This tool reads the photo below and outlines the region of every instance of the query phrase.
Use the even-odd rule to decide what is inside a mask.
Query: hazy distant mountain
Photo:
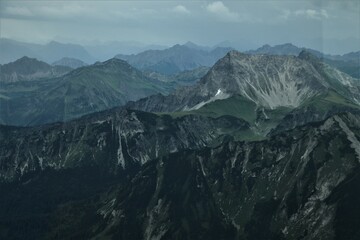
[[[185,46],[191,49],[200,50],[207,51],[211,51],[213,48],[205,46],[201,46],[194,43],[190,41],[186,42],[183,46]]]
[[[64,121],[78,117],[82,115],[107,109],[125,104],[129,100],[136,100],[159,92],[165,94],[170,90],[167,83],[161,82],[147,77],[124,61],[119,59],[110,59],[110,60],[92,65],[76,69],[61,77],[43,81],[30,82],[6,83],[0,85],[0,122],[4,124],[19,125],[32,125],[60,121]]]
[[[360,78],[360,51],[348,53],[343,55],[335,55],[325,54],[319,51],[313,49],[303,48],[298,47],[290,43],[285,43],[287,44],[275,45],[276,46],[265,45],[255,50],[246,51],[246,53],[253,54],[258,54],[281,55],[290,55],[297,56],[302,50],[306,50],[315,56],[321,59],[330,65],[335,67],[344,72],[356,78]]]
[[[284,44],[283,44],[271,46],[267,44],[255,50],[250,50],[245,52],[245,53],[252,54],[259,54],[280,55],[292,55],[296,56],[303,50],[305,50],[317,57],[331,60],[348,61],[358,61],[360,57],[360,51],[354,52],[349,53],[341,55],[335,55],[325,54],[319,51],[312,49],[302,47],[298,47],[290,43],[286,43]]]
[[[52,63],[53,66],[64,66],[69,67],[75,69],[81,67],[89,65],[78,59],[65,57]]]
[[[144,74],[149,77],[161,81],[165,82],[174,83],[175,86],[181,86],[192,85],[196,83],[199,80],[207,73],[210,68],[206,67],[202,66],[204,67],[200,67],[190,70],[183,71],[175,74],[170,75],[162,74],[157,72],[149,71],[144,71]]]
[[[299,56],[250,55],[232,51],[214,65],[197,85],[182,89],[169,97],[152,97],[140,103],[143,108],[156,104],[155,112],[162,106],[186,106],[176,113],[148,113],[120,107],[88,115],[72,121],[25,128],[0,125],[0,235],[2,239],[240,239],[248,240],[341,239],[358,239],[360,226],[358,205],[360,200],[360,126],[359,83],[349,76],[320,61],[304,50]],[[100,86],[121,79],[114,69],[133,77],[120,83],[138,83],[138,72],[121,60],[113,60],[77,69],[70,74],[66,96],[62,102],[72,109],[87,102],[96,103],[96,97],[106,93]],[[51,101],[62,91],[62,87],[51,90],[47,99],[56,113],[63,110]],[[104,78],[96,85],[90,76],[103,76],[110,72],[114,81],[108,81]],[[93,98],[87,98],[86,91],[97,93]],[[40,99],[42,104],[48,103]]]
[[[279,45],[271,46],[267,44],[255,50],[250,50],[245,52],[245,53],[252,54],[260,54],[279,55],[292,55],[297,56],[302,50],[302,48],[297,47],[290,43],[287,43]]]
[[[21,58],[8,64],[0,65],[1,70],[0,73],[0,82],[4,83],[7,82],[28,81],[33,80],[37,80],[47,78],[52,78],[64,75],[73,69],[65,66],[52,66],[46,63],[33,58],[25,57]]]
[[[360,51],[356,51],[358,52],[352,52],[345,54],[341,56],[343,58],[340,60],[349,61],[359,61],[360,59]]]
[[[115,54],[119,53],[126,54],[135,54],[148,50],[161,50],[167,48],[167,46],[158,45],[150,44],[149,45],[134,41],[124,41],[126,42],[113,41],[113,42],[93,44],[91,45],[84,46],[87,51],[98,60],[103,61],[112,58]]]
[[[24,56],[35,58],[48,63],[51,63],[60,59],[64,57],[69,57],[79,59],[85,62],[92,63],[96,60],[81,46],[74,44],[65,44],[53,41],[46,44],[45,45],[20,42],[9,39],[1,38],[0,41],[0,51],[1,49],[0,62],[1,64],[11,62]]]
[[[117,58],[125,60],[135,67],[142,70],[150,70],[165,74],[172,74],[180,72],[186,70],[191,70],[201,66],[212,66],[216,61],[222,57],[232,49],[230,48],[216,48],[210,51],[207,51],[184,45],[177,44],[170,48],[162,50],[150,50],[134,55],[124,55],[120,54],[116,55]]]

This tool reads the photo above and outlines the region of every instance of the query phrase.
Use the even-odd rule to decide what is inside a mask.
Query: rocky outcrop
[[[223,135],[229,132],[235,133],[248,130],[249,124],[243,120],[228,116],[222,117],[216,119],[193,115],[186,116],[175,119],[167,115],[159,116],[149,113],[130,111],[121,108],[114,110],[100,113],[62,124],[61,123],[31,128],[20,128],[0,126],[0,178],[4,181],[17,179],[25,174],[49,168],[59,170],[65,168],[69,168],[95,165],[115,173],[121,170],[142,165],[151,160],[164,155],[186,149],[198,149],[205,146],[218,143]]]
[[[44,169],[24,175],[10,183],[2,183],[0,189],[0,235],[4,238],[20,238],[47,239],[56,238],[182,239],[186,238],[203,239],[354,239],[359,235],[358,209],[360,177],[359,173],[360,149],[359,115],[341,114],[333,116],[322,122],[310,124],[277,134],[267,140],[255,142],[237,142],[225,140],[222,144],[197,150],[181,150],[155,158],[132,171],[128,169],[117,174],[108,174],[114,171],[114,165],[105,157],[101,157],[101,165],[93,161],[99,156],[97,151],[93,151],[93,156],[80,148],[83,158],[77,162],[84,164],[46,165]],[[162,118],[129,112],[127,116],[118,113],[123,122],[133,132],[121,132],[122,141],[126,142],[124,135],[136,134],[145,136],[146,132],[141,133],[142,126],[141,119],[147,118],[148,124],[157,122],[157,128],[168,124],[158,123]],[[92,143],[90,135],[78,135],[64,126],[63,141],[74,146],[80,145],[69,136],[81,137],[83,142]],[[77,131],[98,134],[90,125],[82,126],[77,123]],[[96,137],[100,142],[91,144],[91,149],[97,149],[96,144],[103,145],[107,152],[112,152],[102,144],[106,138]],[[103,130],[112,128],[109,121],[96,124]],[[54,141],[55,155],[67,147],[57,145],[58,141]],[[21,151],[28,152],[30,141],[23,141],[24,145],[20,146]],[[134,153],[124,143],[122,152]],[[26,133],[35,143],[37,134]],[[118,134],[115,124],[113,136]],[[113,140],[116,150],[120,146]],[[18,224],[22,226],[20,230],[16,231]],[[15,202],[17,211],[12,210]],[[148,144],[156,145],[154,140]],[[168,131],[176,134],[180,131]],[[117,160],[115,151],[114,164]],[[2,172],[7,167],[2,165]],[[30,193],[32,197],[24,197]],[[51,161],[44,159],[43,163]]]
[[[320,62],[316,57],[305,51],[301,52],[298,57],[290,56],[252,55],[245,54],[235,51],[230,51],[226,56],[218,61],[200,81],[199,83],[192,87],[186,87],[178,90],[168,96],[151,96],[136,102],[131,102],[126,105],[130,108],[146,111],[168,112],[197,109],[209,102],[220,99],[225,99],[235,95],[239,95],[255,103],[260,107],[272,109],[283,107],[296,108],[300,106],[310,99],[331,90],[337,92],[345,98],[357,104],[359,103],[360,97],[359,83],[354,79],[347,75]]]

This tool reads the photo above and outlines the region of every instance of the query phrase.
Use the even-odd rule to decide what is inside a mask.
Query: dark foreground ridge
[[[0,239],[210,239],[358,239],[360,222],[356,220],[360,212],[357,207],[360,200],[360,193],[357,189],[360,182],[359,168],[360,148],[360,115],[347,113],[334,115],[322,122],[310,123],[275,135],[267,140],[252,142],[239,142],[226,138],[219,143],[213,142],[224,129],[209,133],[209,129],[219,129],[215,126],[242,126],[242,130],[248,127],[245,122],[236,122],[231,118],[209,119],[197,116],[186,116],[175,120],[167,116],[123,110],[108,115],[105,122],[94,115],[64,125],[56,124],[43,127],[24,129],[0,127],[1,174],[0,197]],[[161,146],[161,152],[157,152],[157,146]],[[192,131],[190,125],[197,129]]]

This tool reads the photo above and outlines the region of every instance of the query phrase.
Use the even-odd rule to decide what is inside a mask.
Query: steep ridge
[[[111,59],[107,61],[76,69],[61,77],[44,81],[38,81],[31,84],[1,84],[0,89],[1,93],[0,98],[0,119],[3,124],[19,125],[23,126],[41,124],[59,121],[66,121],[86,114],[103,110],[122,105],[131,100],[136,100],[160,92],[166,94],[171,88],[167,83],[161,82],[147,77],[124,61],[117,59]]]
[[[359,83],[349,76],[318,61],[310,54],[304,51],[298,57],[290,56],[248,55],[235,51],[231,51],[223,58],[218,61],[201,80],[198,84],[193,87],[183,88],[168,96],[164,97],[159,95],[150,97],[127,105],[131,108],[147,111],[160,112],[168,112],[186,110],[197,109],[210,102],[221,99],[225,99],[237,94],[242,96],[262,107],[273,109],[279,107],[288,107],[295,108],[299,106],[307,100],[330,89],[338,92],[346,98],[358,103],[360,99]]]
[[[62,126],[63,134],[55,133],[62,128],[54,125],[39,134],[39,129],[2,128],[1,132],[12,131],[24,136],[11,139],[23,144],[12,150],[13,154],[1,154],[1,156],[17,156],[1,166],[3,180],[6,168],[15,178],[6,178],[14,182],[2,183],[0,189],[0,237],[5,238],[20,238],[25,236],[38,239],[55,238],[115,238],[138,239],[180,239],[188,237],[212,239],[355,239],[359,234],[358,209],[354,207],[360,199],[360,193],[356,187],[359,183],[360,139],[360,126],[359,115],[349,114],[335,115],[322,122],[308,124],[276,135],[265,141],[247,142],[226,141],[215,147],[208,147],[198,150],[182,150],[148,161],[135,171],[121,171],[113,176],[114,166],[109,159],[95,152],[87,155],[88,149],[73,163],[46,159],[40,160],[36,154],[46,154],[55,158],[64,158],[68,143],[77,146],[71,136],[80,139],[91,148],[105,148],[104,153],[109,152],[108,143],[116,143],[115,150],[120,146],[116,139],[107,142],[108,136],[89,138],[90,133],[99,134],[94,129],[95,124],[104,131],[111,128],[113,120],[80,126],[79,120],[72,122],[74,130],[89,134],[79,135],[70,130],[71,124]],[[147,119],[149,124],[156,122],[153,114],[134,112],[117,112],[118,116],[114,129],[126,123],[120,134],[124,153],[134,154],[126,146],[140,143],[124,140],[127,134],[147,135],[141,132],[141,125],[137,119]],[[24,154],[29,158],[21,176],[21,169],[13,171],[14,164],[24,164]],[[42,151],[44,141],[35,137],[54,138],[46,144],[53,144],[53,148],[46,147]],[[83,118],[83,122],[99,121],[100,115]],[[22,197],[30,192],[33,197],[29,200]],[[20,231],[15,228],[20,222],[23,226]],[[117,153],[113,153],[115,165]],[[1,142],[10,140],[2,137]],[[115,129],[114,137],[119,136]],[[17,209],[13,209],[15,200]],[[38,166],[30,162],[38,162]],[[155,144],[155,140],[148,143]]]
[[[3,181],[7,179],[14,180],[27,173],[50,168],[57,169],[98,165],[100,168],[105,167],[111,169],[115,173],[121,170],[143,165],[150,160],[166,154],[184,149],[197,149],[212,144],[217,144],[226,134],[240,133],[249,129],[249,124],[245,121],[234,117],[226,116],[214,119],[200,116],[185,116],[176,120],[167,115],[160,116],[150,113],[131,111],[121,108],[110,110],[86,116],[80,119],[61,124],[60,123],[30,128],[20,128],[4,126],[0,126],[0,157],[0,177]]]

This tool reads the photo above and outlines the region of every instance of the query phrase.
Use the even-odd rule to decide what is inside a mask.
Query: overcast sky
[[[211,46],[223,41],[228,41],[234,44],[241,50],[259,47],[264,44],[274,45],[289,42],[302,47],[308,47],[335,54],[360,50],[360,1],[327,1],[323,0],[301,1],[296,0],[268,1],[163,1],[8,1],[0,0],[0,15],[1,19],[0,36],[28,42],[43,43],[53,40],[64,42],[79,43],[84,45],[93,44],[97,42],[120,41],[133,41],[170,46],[179,43],[184,43],[189,40],[198,44]]]

